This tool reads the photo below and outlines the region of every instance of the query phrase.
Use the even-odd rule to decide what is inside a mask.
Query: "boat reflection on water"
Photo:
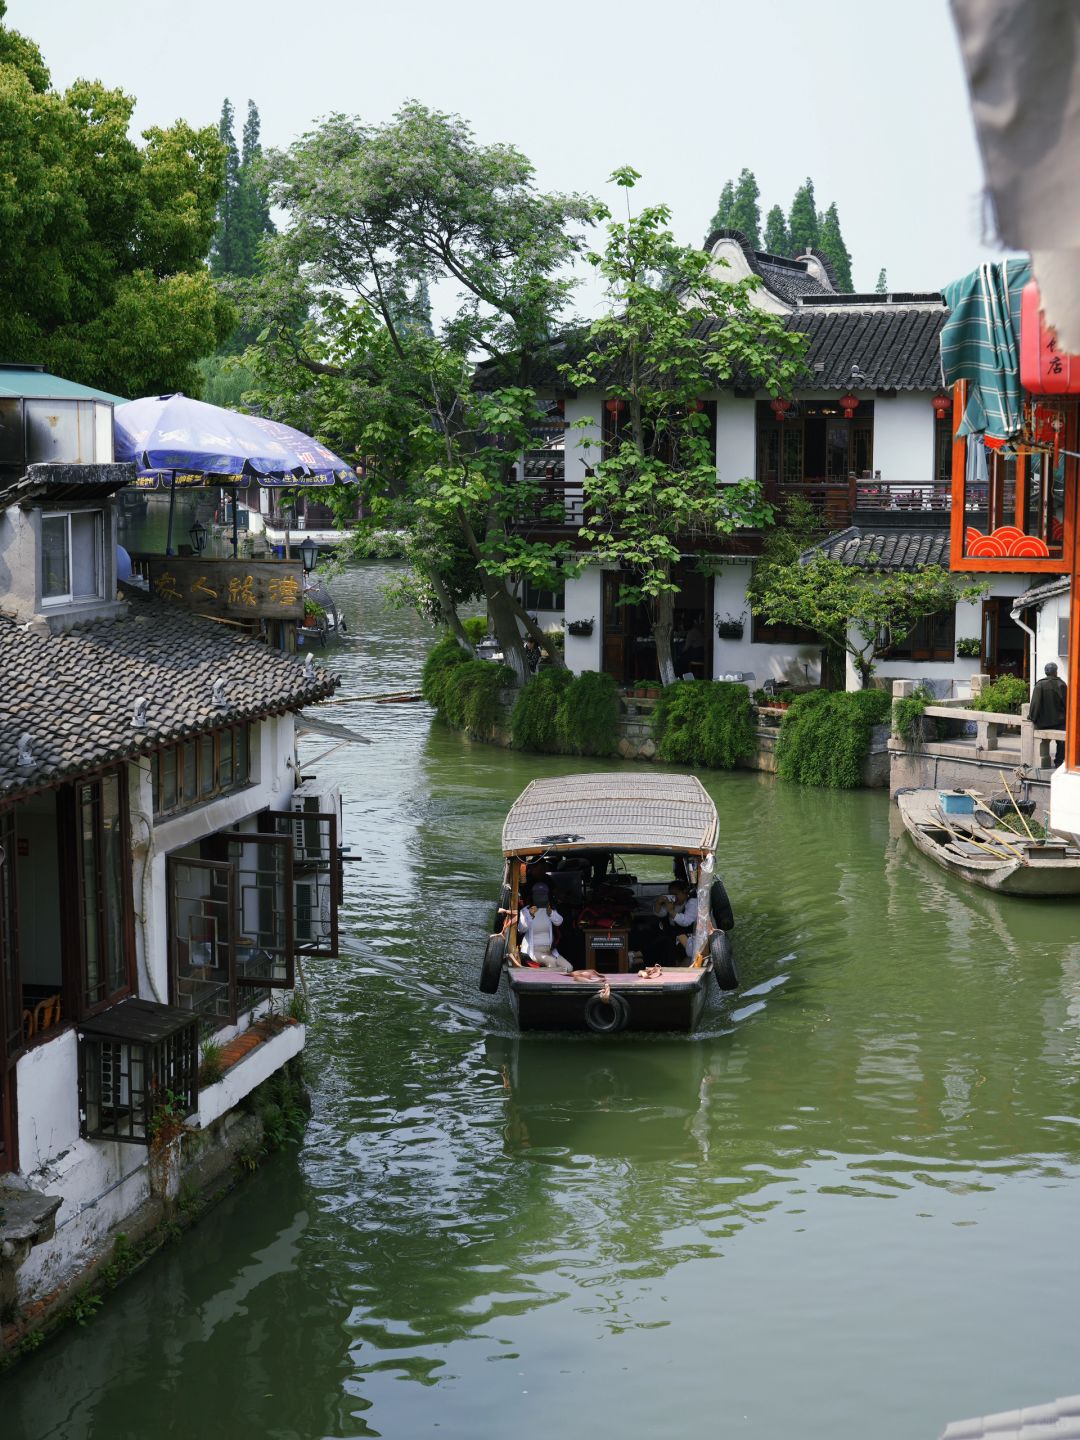
[[[484,1041],[488,1063],[501,1077],[506,1099],[504,1149],[508,1155],[556,1164],[579,1164],[592,1159],[630,1158],[649,1161],[705,1158],[709,1146],[701,1120],[706,1074],[704,1046],[666,1039],[615,1045],[587,1040],[525,1039],[508,1035],[488,1035]]]

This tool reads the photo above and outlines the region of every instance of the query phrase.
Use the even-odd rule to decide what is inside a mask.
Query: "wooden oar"
[[[1029,837],[1033,844],[1038,843],[1029,826],[1027,820],[1013,795],[1003,772],[999,770],[999,776],[1005,788],[1007,794],[1017,814],[1020,818]]]
[[[967,843],[973,844],[986,852],[996,860],[1005,862],[1009,856],[1001,850],[996,849],[991,843],[977,839],[972,835],[965,837],[954,829],[939,805],[937,809],[938,817],[956,845],[961,846]],[[1026,858],[1019,854],[1021,863],[1027,863]],[[1019,853],[1013,850],[1013,854]]]
[[[1028,864],[1027,857],[1021,849],[995,832],[993,836],[993,843],[1002,846],[1023,862]],[[976,792],[966,791],[964,793],[974,800],[977,806],[993,817],[996,824],[999,819]]]

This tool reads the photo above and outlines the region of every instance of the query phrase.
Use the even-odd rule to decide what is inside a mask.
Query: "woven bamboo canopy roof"
[[[556,777],[532,781],[511,808],[503,828],[503,852],[508,855],[595,849],[638,850],[665,853],[701,853],[715,849],[718,833],[717,809],[697,778],[688,775],[604,773]]]

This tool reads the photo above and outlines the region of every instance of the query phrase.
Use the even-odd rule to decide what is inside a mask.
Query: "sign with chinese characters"
[[[1037,282],[1032,279],[1023,289],[1021,300],[1020,378],[1023,388],[1033,395],[1068,395],[1080,393],[1080,357],[1067,354],[1059,345],[1055,331],[1046,325],[1041,310],[1041,303]]]
[[[240,620],[281,619],[302,620],[304,611],[302,562],[281,560],[259,561],[224,560],[201,557],[153,557],[146,562],[151,594],[159,600],[204,613]]]

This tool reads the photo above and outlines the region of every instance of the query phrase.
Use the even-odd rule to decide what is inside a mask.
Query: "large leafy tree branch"
[[[37,46],[0,23],[0,354],[41,363],[71,378],[128,395],[197,387],[196,360],[212,352],[233,324],[232,309],[218,293],[204,263],[214,226],[215,207],[224,176],[224,153],[213,127],[195,130],[184,122],[145,131],[141,147],[128,139],[134,99],[97,82],[80,80],[63,93],[54,90]],[[0,22],[7,6],[0,0]]]
[[[939,566],[927,566],[911,572],[866,572],[822,553],[805,562],[770,565],[758,598],[762,615],[768,624],[790,624],[808,627],[850,655],[864,688],[871,678],[876,660],[909,634],[918,621],[954,607],[959,601],[975,599],[983,593],[983,588],[964,581]]]
[[[631,573],[622,598],[648,603],[662,682],[675,680],[672,646],[676,564],[686,543],[768,523],[773,515],[752,479],[720,483],[701,396],[731,383],[757,385],[777,394],[788,392],[802,373],[803,337],[786,333],[782,321],[755,306],[756,277],[731,284],[717,277],[715,259],[702,250],[677,245],[669,229],[670,211],[666,206],[647,207],[634,214],[617,221],[606,210],[607,244],[588,258],[605,282],[610,309],[592,325],[583,357],[562,367],[568,382],[579,387],[600,386],[621,408],[617,436],[586,480],[583,537],[591,541],[600,559]],[[628,192],[640,176],[625,167],[611,177]]]
[[[508,588],[508,576],[523,573],[552,584],[564,546],[524,545],[511,526],[516,506],[528,498],[513,466],[539,417],[532,383],[539,353],[547,348],[572,289],[570,270],[593,205],[583,197],[538,193],[529,161],[511,146],[479,146],[464,121],[410,102],[386,125],[372,126],[338,115],[267,162],[272,201],[288,213],[290,227],[265,245],[263,272],[248,289],[246,303],[260,335],[247,360],[257,368],[263,403],[363,458],[376,509],[393,503],[423,539],[411,553],[448,624],[455,625],[453,586],[448,586],[447,556],[469,555],[508,661],[525,678],[519,625],[541,637]],[[428,285],[458,292],[438,336],[416,318],[415,297]],[[489,390],[478,389],[473,376],[477,356],[491,362]]]

